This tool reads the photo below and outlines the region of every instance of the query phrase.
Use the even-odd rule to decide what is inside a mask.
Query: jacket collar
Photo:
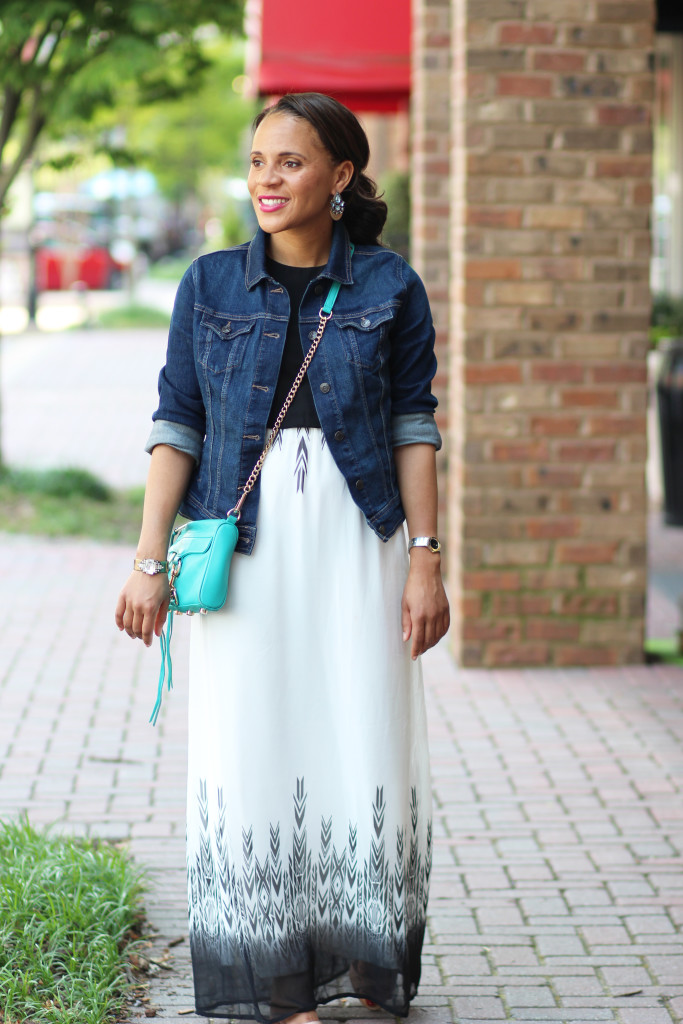
[[[350,243],[349,237],[345,227],[341,222],[336,222],[333,227],[332,243],[329,257],[324,271],[319,275],[344,284],[353,284]],[[266,268],[266,244],[268,235],[259,227],[248,248],[245,279],[247,289],[252,289],[261,279],[270,278]]]

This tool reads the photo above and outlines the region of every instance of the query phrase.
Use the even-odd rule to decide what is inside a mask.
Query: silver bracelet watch
[[[161,561],[151,558],[134,558],[134,570],[139,571],[151,576],[168,571],[168,561]]]
[[[438,553],[441,549],[441,544],[437,537],[421,536],[410,538],[409,545],[409,550],[415,547],[424,547],[429,549],[433,553]]]

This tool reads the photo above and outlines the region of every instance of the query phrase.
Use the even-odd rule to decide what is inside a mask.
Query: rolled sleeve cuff
[[[168,420],[158,419],[154,423],[145,447],[145,451],[150,454],[155,446],[159,444],[165,444],[191,455],[197,464],[200,462],[203,444],[203,437],[197,430],[184,424],[173,422]]]
[[[392,417],[392,439],[394,447],[416,443],[425,443],[432,444],[438,452],[442,445],[441,436],[435,422],[434,415],[430,412],[419,412],[396,415]]]

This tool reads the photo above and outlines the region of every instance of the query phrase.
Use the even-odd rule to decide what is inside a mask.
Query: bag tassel
[[[149,721],[155,726],[161,708],[164,682],[167,678],[167,688],[169,693],[173,687],[172,676],[172,663],[170,646],[173,629],[174,613],[168,612],[166,624],[160,635],[161,661],[156,701]]]

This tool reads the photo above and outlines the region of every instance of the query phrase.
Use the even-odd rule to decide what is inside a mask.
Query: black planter
[[[661,444],[664,491],[664,520],[668,525],[683,526],[683,338],[677,338],[670,341],[664,349],[661,367],[657,381],[657,391]]]

